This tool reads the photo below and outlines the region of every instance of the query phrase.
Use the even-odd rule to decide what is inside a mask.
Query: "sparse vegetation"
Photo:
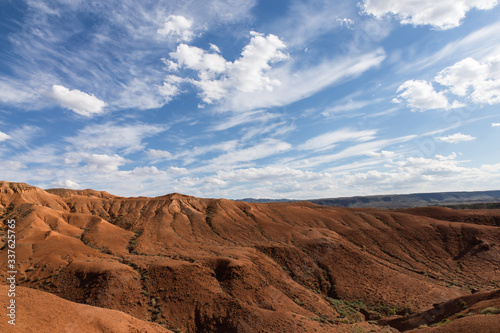
[[[136,254],[137,253],[135,250],[137,238],[140,237],[143,231],[141,230],[142,231],[137,232],[130,238],[129,243],[127,249],[129,252],[130,253]]]
[[[351,332],[354,333],[364,333],[367,331],[361,327],[360,327],[355,324],[354,324],[352,328],[351,327]]]
[[[500,308],[496,307],[488,307],[479,311],[480,314],[491,315],[500,314]]]

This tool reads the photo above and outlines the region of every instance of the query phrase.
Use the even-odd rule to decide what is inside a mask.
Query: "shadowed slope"
[[[172,332],[156,324],[140,320],[124,313],[118,311],[94,307],[82,304],[73,303],[48,293],[23,287],[17,287],[16,295],[17,313],[16,326],[11,326],[4,317],[0,322],[0,332],[15,332],[24,333],[28,332],[47,333],[98,333],[102,332],[125,333],[135,332],[164,333]],[[5,304],[10,300],[7,299],[8,287],[0,285],[0,303]]]

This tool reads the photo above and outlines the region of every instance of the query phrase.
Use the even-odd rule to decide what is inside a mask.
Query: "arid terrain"
[[[392,210],[328,207],[306,202],[280,203],[251,203],[219,199],[203,199],[177,194],[154,197],[126,198],[91,190],[42,189],[20,183],[0,182],[0,214],[2,218],[0,264],[0,300],[3,311],[0,322],[0,332],[393,332],[500,332],[500,209],[455,210],[448,208],[421,208]],[[8,324],[5,313],[8,302],[8,220],[15,220],[16,244],[16,326]]]

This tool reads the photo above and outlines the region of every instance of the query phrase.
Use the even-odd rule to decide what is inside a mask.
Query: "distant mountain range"
[[[463,206],[483,204],[500,203],[500,191],[495,191],[454,192],[426,193],[420,193],[400,195],[384,195],[362,196],[315,199],[299,201],[309,201],[317,204],[329,206],[360,208],[379,208],[383,209],[404,208],[417,207],[440,206]],[[300,200],[282,199],[257,199],[248,198],[240,200],[247,202],[294,202]]]

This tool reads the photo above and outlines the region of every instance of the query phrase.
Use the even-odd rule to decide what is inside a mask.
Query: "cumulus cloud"
[[[184,175],[189,174],[189,172],[186,168],[178,167],[172,167],[174,166],[167,168],[167,173],[175,175]]]
[[[281,84],[278,80],[270,78],[262,74],[271,67],[269,63],[281,61],[289,57],[280,51],[286,47],[285,43],[276,36],[271,34],[267,36],[256,32],[251,32],[252,37],[250,43],[244,48],[240,58],[234,61],[231,67],[231,76],[237,83],[238,89],[245,92],[252,92],[261,90],[263,88],[272,92],[273,86]]]
[[[460,96],[470,95],[471,100],[476,103],[487,104],[493,104],[500,103],[500,56],[496,56],[488,59],[484,62],[480,62],[472,58],[463,59],[452,66],[446,68],[437,74],[435,81],[445,86],[448,86],[453,93]]]
[[[114,172],[118,171],[119,167],[129,161],[124,158],[116,154],[111,155],[101,154],[85,154],[81,156],[85,159],[87,169],[91,171],[96,171],[108,173],[110,172]]]
[[[492,127],[500,127],[500,123],[492,123]]]
[[[397,17],[402,24],[411,24],[415,26],[422,25],[429,25],[436,29],[443,30],[454,28],[460,25],[462,20],[468,11],[474,8],[485,10],[491,9],[498,4],[498,0],[443,0],[439,1],[431,0],[422,0],[418,1],[408,0],[364,0],[362,6],[363,11],[367,14],[371,14],[378,18],[382,18],[388,15],[393,15]]]
[[[212,53],[197,47],[184,44],[178,45],[176,51],[169,54],[171,59],[165,61],[171,70],[182,68],[198,71],[198,79],[190,82],[201,90],[200,96],[204,102],[210,104],[223,98],[232,89],[243,92],[272,91],[274,87],[280,85],[281,82],[266,75],[271,63],[282,61],[289,57],[281,51],[287,46],[276,36],[271,34],[266,36],[252,31],[250,42],[244,47],[240,57],[233,62],[227,61],[220,55],[220,51],[215,45],[211,45]]]
[[[194,33],[191,30],[193,24],[192,20],[187,19],[183,16],[169,15],[165,20],[163,27],[157,30],[158,35],[176,37],[180,41],[189,41],[194,37]]]
[[[137,167],[130,171],[126,172],[127,173],[131,175],[140,176],[154,176],[164,174],[165,172],[158,169],[157,167],[153,166],[146,166],[144,167]]]
[[[451,143],[456,143],[468,141],[472,141],[472,140],[476,139],[476,138],[470,135],[468,135],[460,133],[456,133],[451,135],[443,137],[438,137],[439,140],[444,142]]]
[[[423,80],[408,80],[399,87],[397,91],[400,95],[392,101],[399,103],[406,101],[407,105],[414,111],[423,111],[433,109],[451,109],[465,106],[466,105],[456,100],[450,103],[444,93],[447,92],[466,99],[474,103],[491,105],[500,103],[500,55],[489,57],[482,62],[469,57],[462,60],[442,70],[435,76],[434,81],[448,89],[441,91],[436,91],[430,82]]]
[[[93,115],[103,113],[105,108],[108,104],[94,96],[78,90],[77,89],[71,90],[63,86],[59,85],[53,85],[51,90],[50,95],[53,98],[62,106],[69,109],[78,114],[84,116],[89,117]]]
[[[159,93],[163,98],[164,99],[160,102],[163,103],[167,103],[180,93],[180,84],[185,80],[180,77],[173,75],[168,75],[164,80],[163,84],[157,87],[157,89]]]
[[[72,189],[77,189],[81,188],[80,184],[69,179],[65,179],[65,180],[56,181],[51,183],[51,186],[54,187]]]
[[[177,45],[176,51],[169,54],[171,58],[177,60],[177,65],[184,66],[187,68],[199,71],[201,75],[206,75],[209,73],[218,73],[222,72],[226,69],[227,63],[225,59],[217,53],[208,53],[202,49],[197,47],[184,44]]]
[[[431,83],[424,80],[408,80],[401,85],[397,90],[399,99],[394,99],[393,102],[400,103],[406,101],[407,106],[409,107],[414,111],[422,111],[434,109],[452,109],[465,106],[457,101],[450,104],[443,92],[436,92]]]
[[[306,142],[302,144],[297,147],[298,150],[308,150],[321,151],[330,149],[336,146],[336,144],[345,141],[365,142],[374,139],[377,132],[377,130],[368,130],[358,131],[347,128],[325,133],[307,140]]]

